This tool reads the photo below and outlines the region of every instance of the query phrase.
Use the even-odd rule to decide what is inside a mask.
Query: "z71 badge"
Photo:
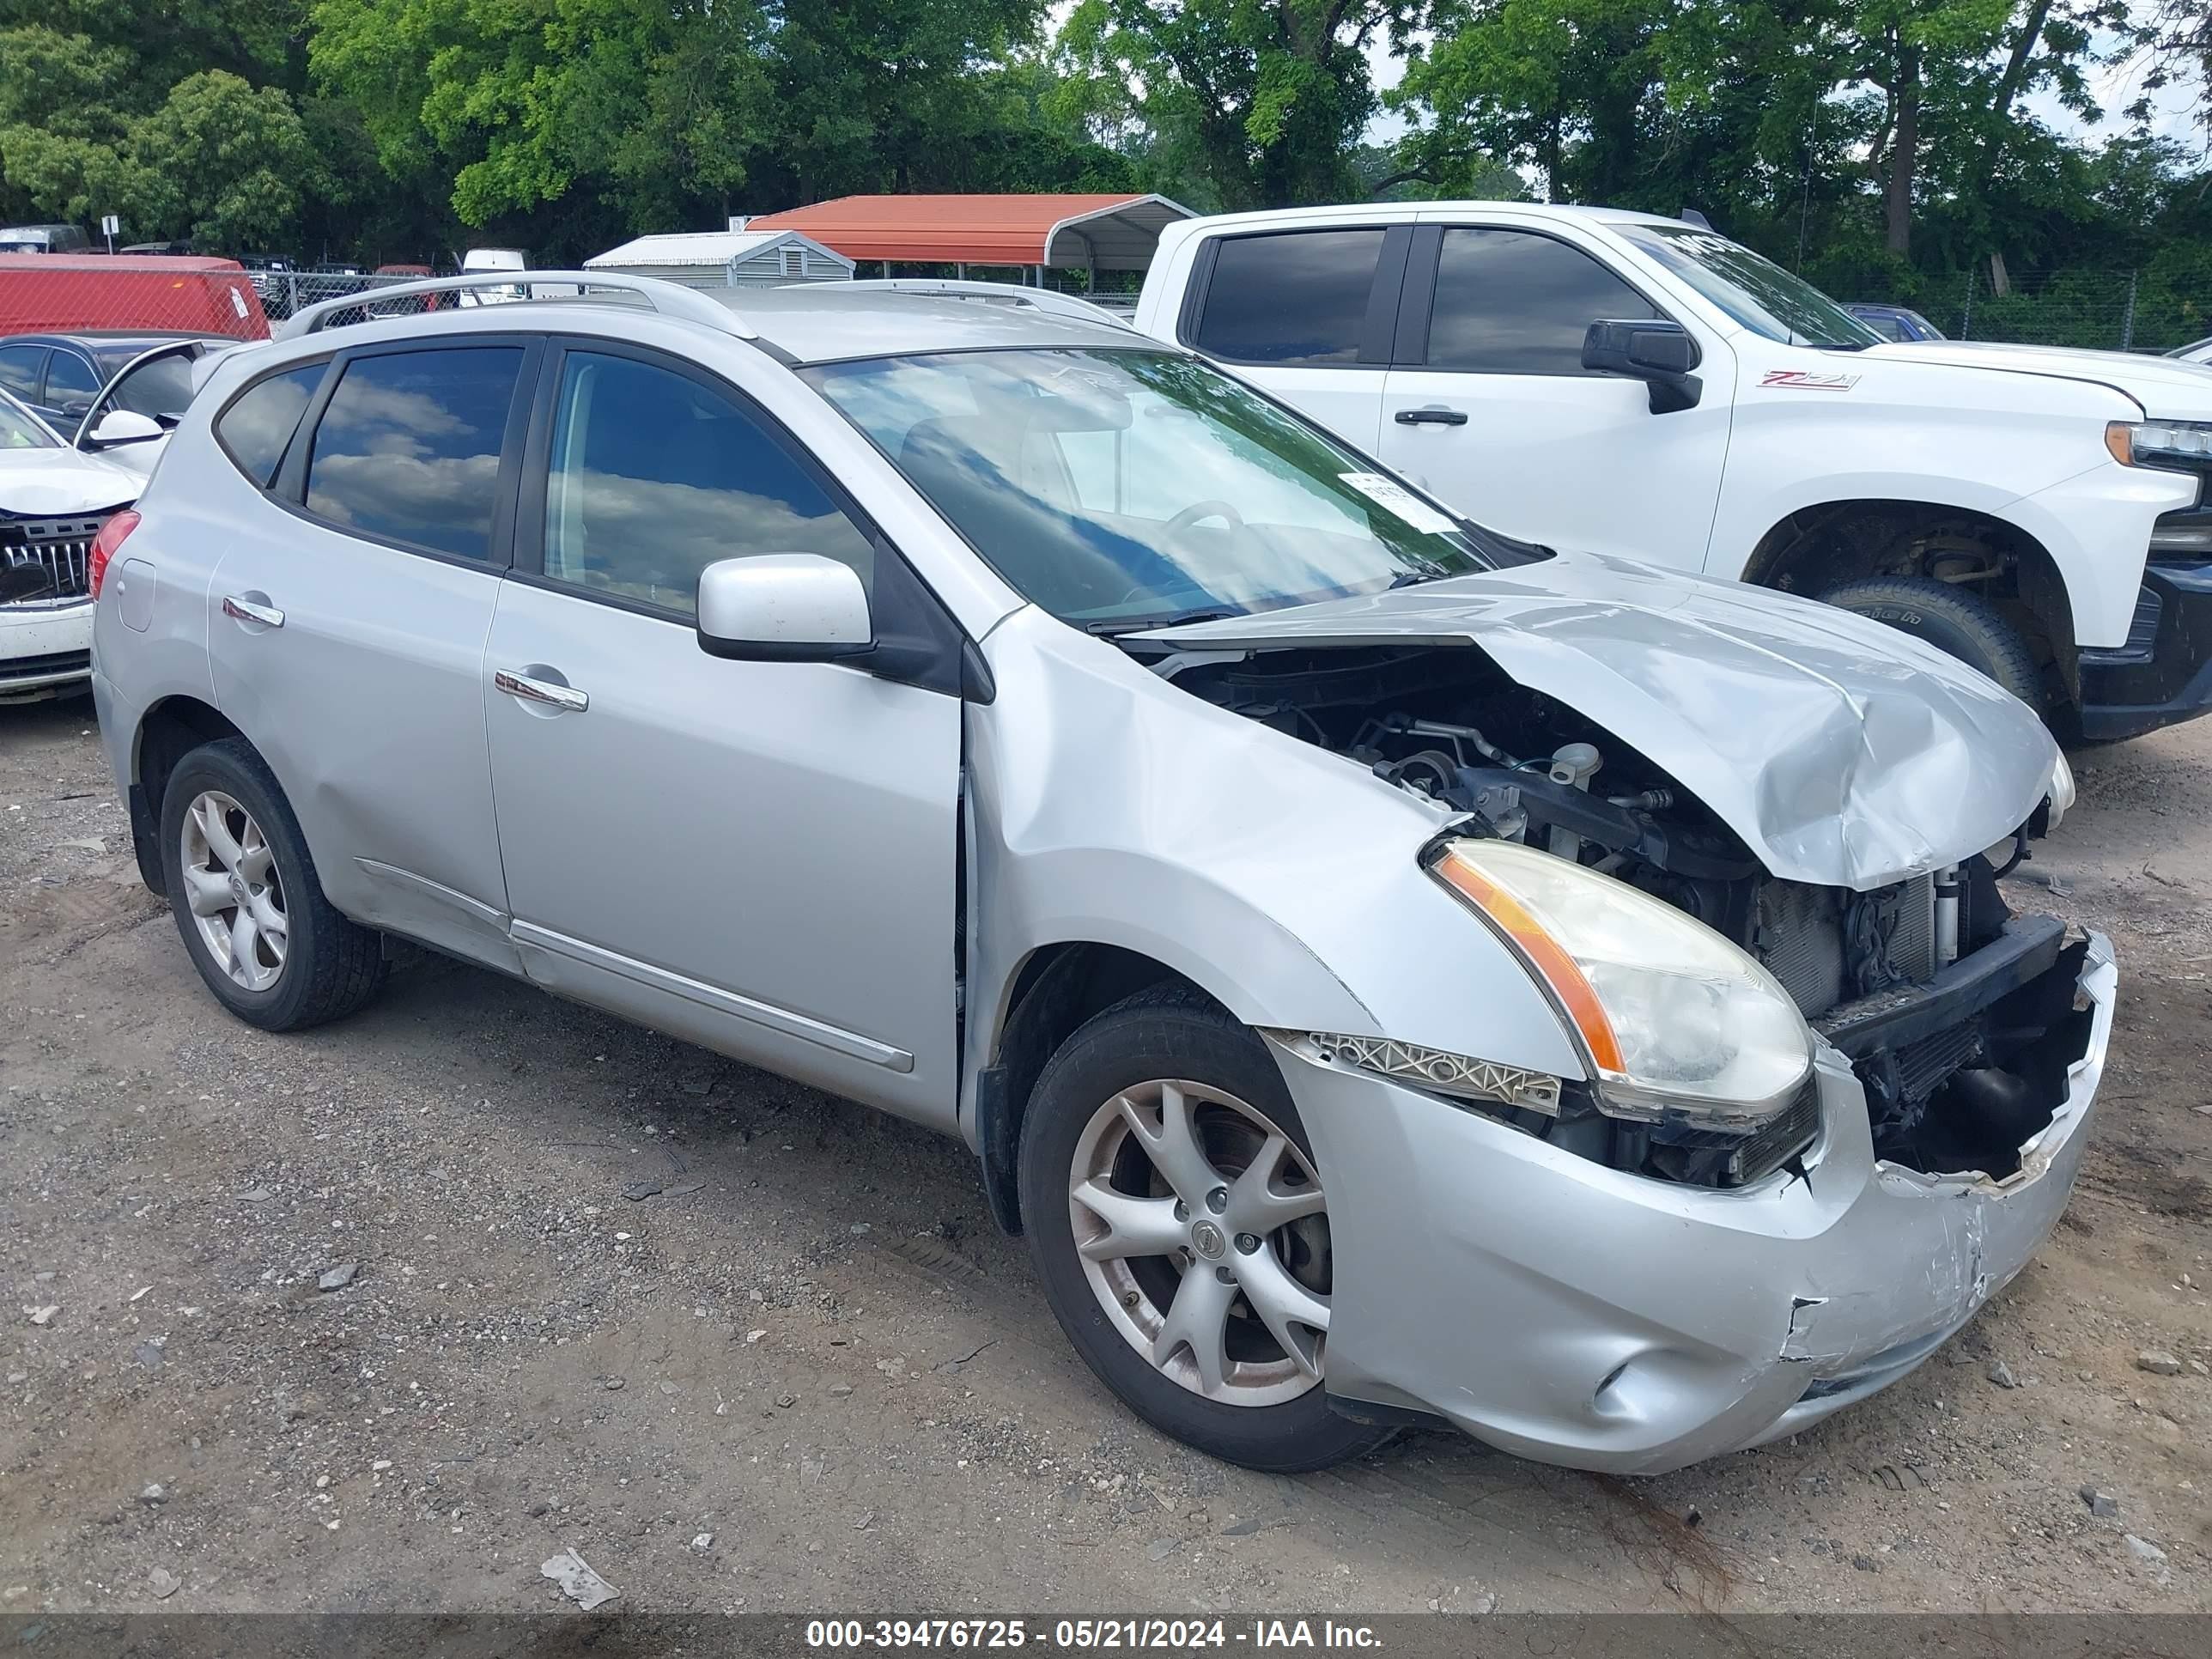
[[[1860,375],[1835,373],[1820,373],[1793,369],[1773,369],[1764,374],[1759,383],[1762,387],[1844,392],[1850,391],[1859,381]]]

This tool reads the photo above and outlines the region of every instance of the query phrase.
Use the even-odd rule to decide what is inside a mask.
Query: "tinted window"
[[[565,359],[550,459],[544,560],[547,576],[692,615],[700,571],[718,560],[772,552],[814,552],[848,563],[869,583],[872,575],[872,544],[804,466],[736,403],[690,378],[631,359],[573,352]]]
[[[88,362],[70,351],[54,349],[48,366],[46,404],[52,408],[72,404],[88,404],[98,393],[102,381]]]
[[[156,359],[134,372],[117,387],[112,406],[155,418],[177,416],[191,399],[191,359],[180,354]]]
[[[519,347],[491,347],[403,353],[359,359],[348,365],[313,437],[306,501],[308,510],[350,529],[452,556],[487,558],[504,431],[523,354]]]
[[[1562,242],[1528,232],[1487,228],[1450,228],[1443,234],[1426,362],[1433,368],[1517,374],[1580,374],[1583,338],[1593,320],[1652,318],[1658,313],[1627,285],[1590,257]]]
[[[216,422],[216,435],[235,465],[258,485],[265,488],[271,483],[299,422],[327,366],[317,363],[263,380],[233,403]]]
[[[42,359],[46,354],[46,348],[18,346],[0,348],[0,388],[24,400],[35,402]]]
[[[1195,343],[1201,349],[1231,360],[1284,363],[1357,363],[1361,331],[1387,231],[1379,228],[1304,232],[1227,239],[1220,242]]]

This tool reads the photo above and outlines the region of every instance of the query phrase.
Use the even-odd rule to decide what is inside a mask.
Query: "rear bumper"
[[[1674,1186],[1605,1169],[1481,1115],[1281,1044],[1275,1050],[1309,1131],[1329,1196],[1334,1281],[1327,1365],[1332,1400],[1353,1415],[1439,1417],[1504,1449],[1570,1466],[1624,1474],[1658,1473],[1794,1432],[1905,1376],[2021,1270],[2064,1209],[2083,1153],[2109,1040],[2117,975],[2106,941],[2094,937],[2078,981],[2093,1010],[2086,1051],[2068,1070],[2066,1098],[2009,1178],[1923,1175],[1875,1158],[1863,1086],[1842,1052],[1824,1045],[1817,1071],[1825,1124],[1800,1176],[1788,1171],[1729,1192]]]
[[[2135,736],[2212,712],[2212,562],[2190,564],[2154,564],[2147,566],[2128,640],[2121,647],[2081,652],[2081,732],[2086,738],[2109,740]]]
[[[32,606],[0,606],[0,702],[37,700],[81,688],[89,677],[93,604],[88,599],[79,604],[52,608]]]

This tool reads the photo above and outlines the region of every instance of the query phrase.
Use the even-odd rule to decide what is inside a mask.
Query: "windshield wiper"
[[[1085,632],[1096,636],[1110,638],[1137,632],[1226,619],[1243,613],[1223,610],[1215,610],[1133,619],[1103,619],[1083,624]]]

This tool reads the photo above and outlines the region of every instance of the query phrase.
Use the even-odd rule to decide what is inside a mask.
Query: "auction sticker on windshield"
[[[1345,472],[1338,475],[1340,481],[1368,496],[1416,530],[1427,534],[1451,534],[1458,528],[1448,516],[1422,500],[1394,480],[1383,475],[1369,472]]]

